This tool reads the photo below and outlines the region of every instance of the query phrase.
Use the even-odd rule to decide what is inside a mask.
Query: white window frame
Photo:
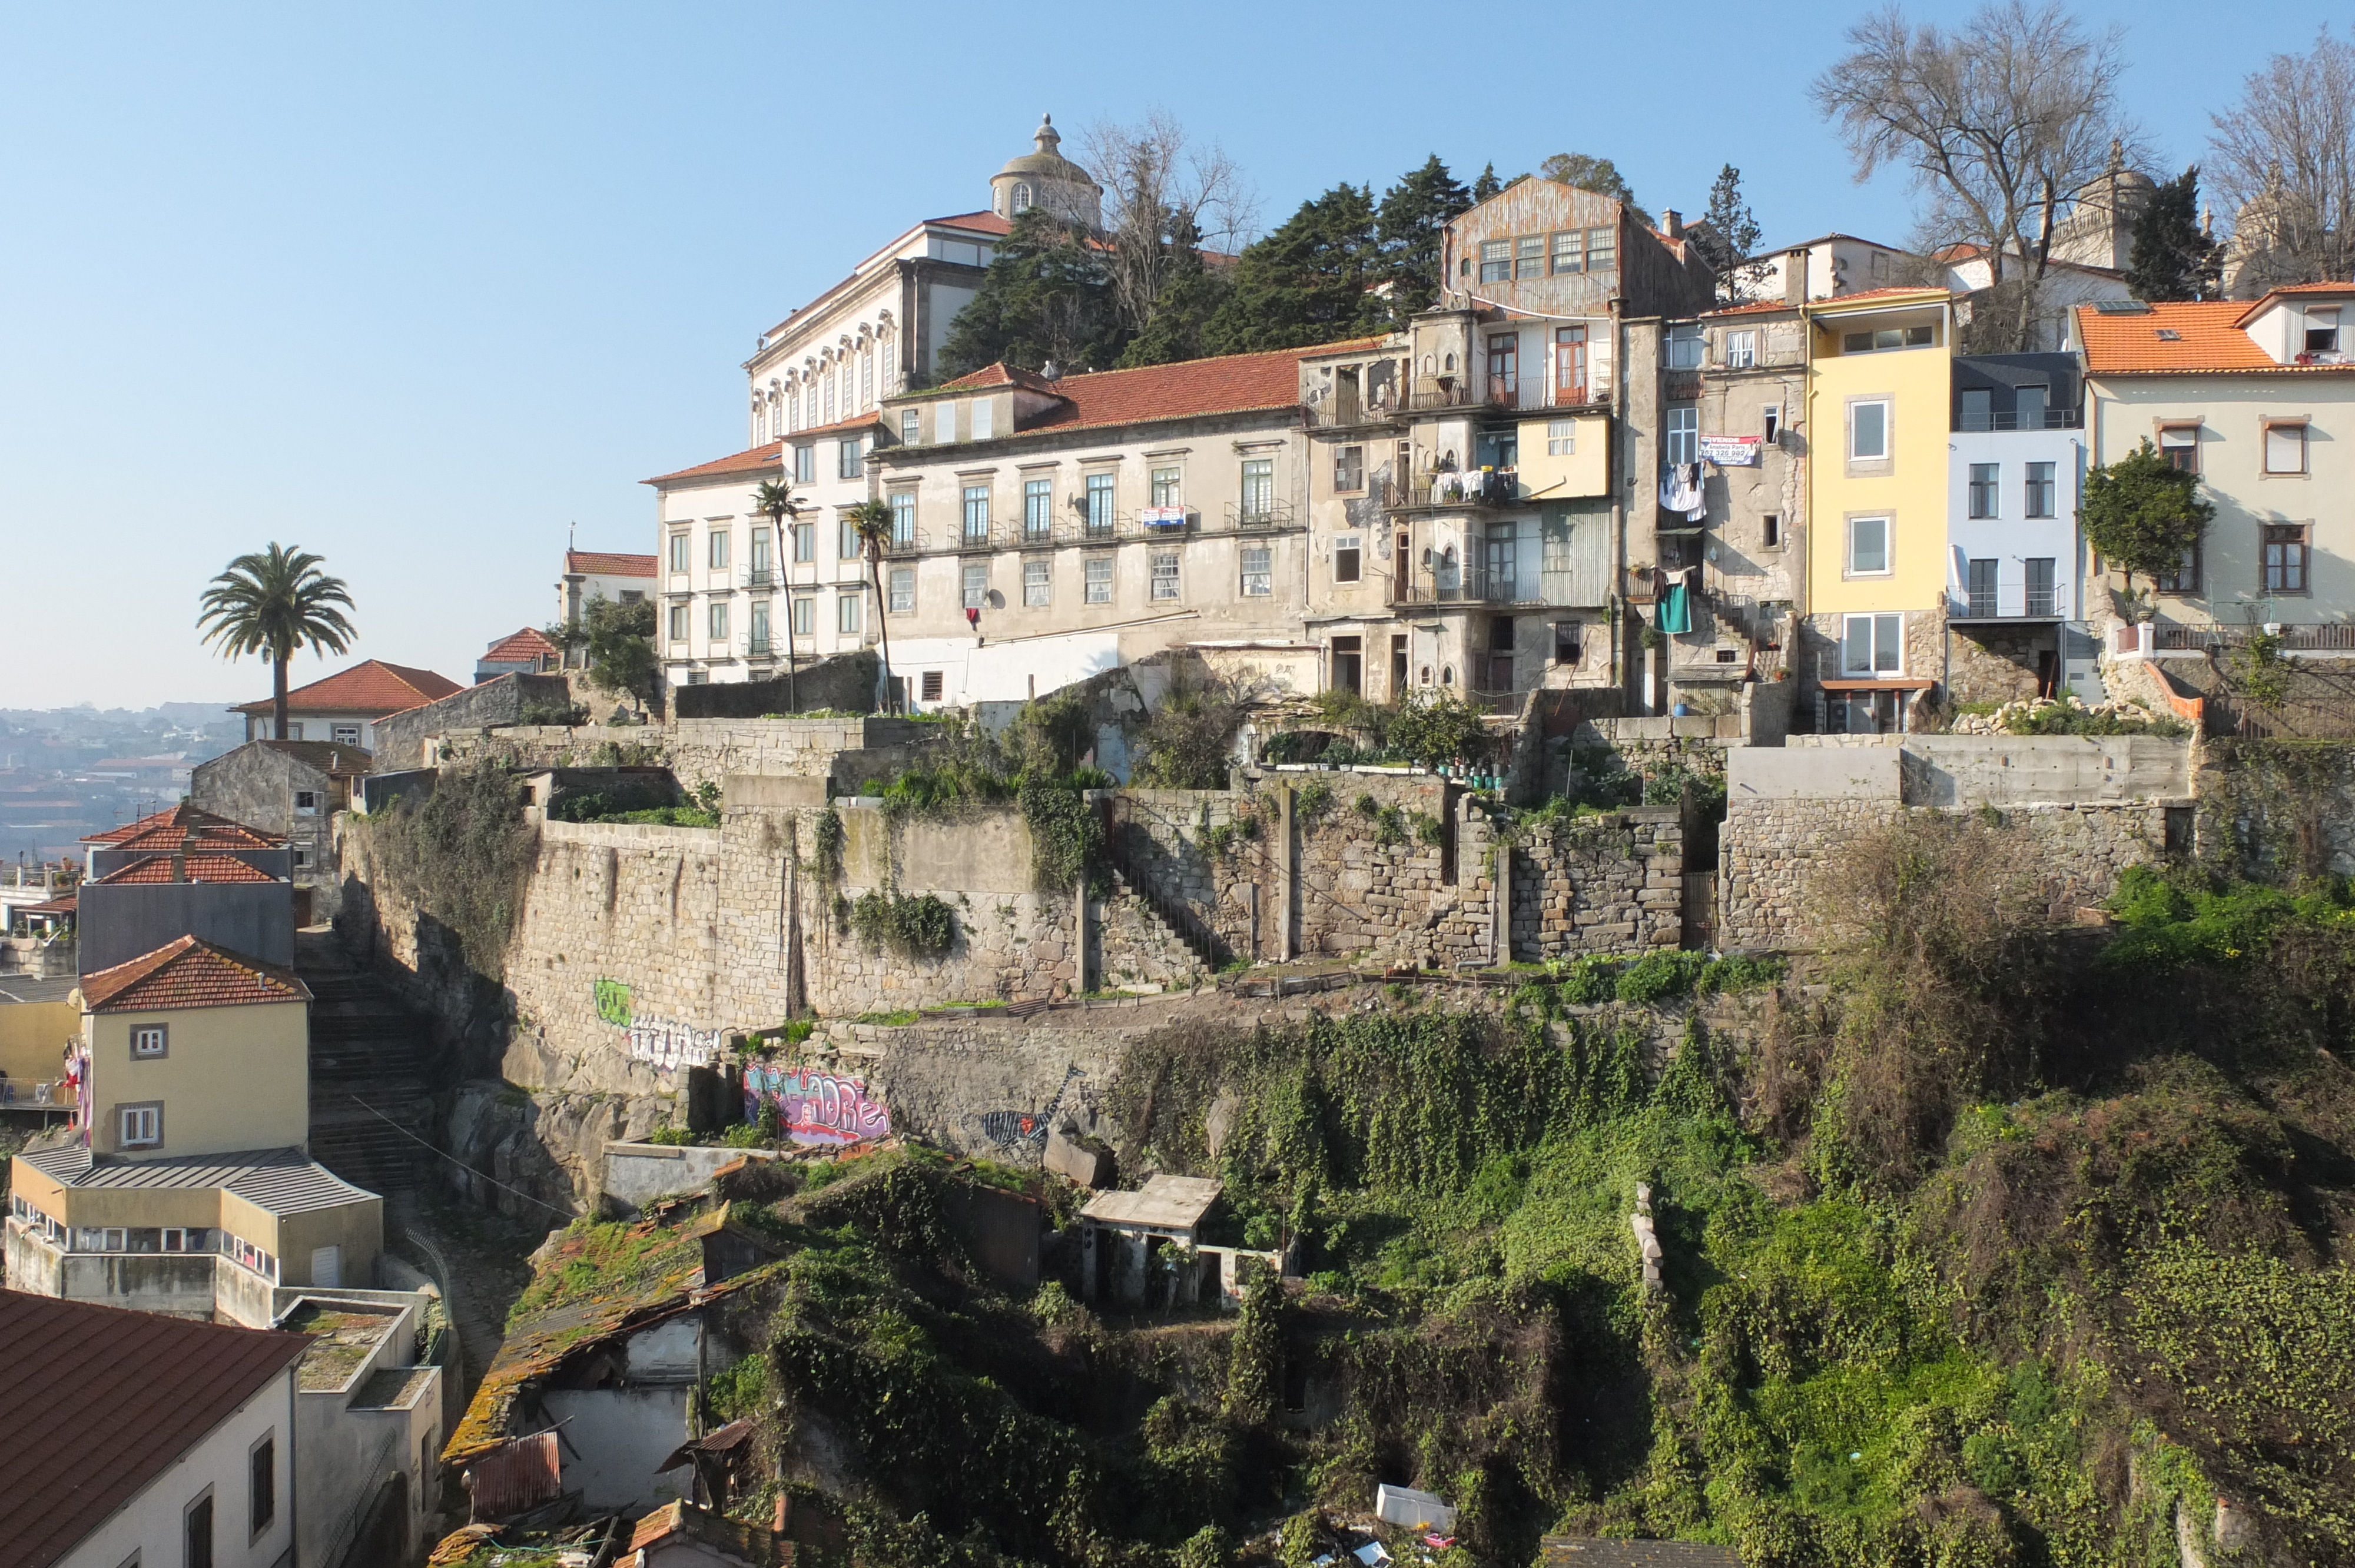
[[[117,1149],[141,1149],[160,1148],[163,1143],[163,1108],[161,1101],[117,1106],[116,1110]]]
[[[1693,463],[1699,461],[1700,414],[1697,403],[1668,404],[1666,410],[1663,429],[1663,461],[1671,463]]]
[[[670,556],[669,569],[674,573],[685,573],[691,570],[691,539],[689,532],[683,530],[675,531],[670,536]]]
[[[815,597],[808,595],[799,595],[791,599],[789,612],[789,636],[808,637],[815,635]]]
[[[1098,556],[1085,558],[1083,565],[1084,602],[1091,605],[1110,604],[1114,601],[1114,562],[1111,556]]]
[[[837,595],[837,635],[857,636],[863,630],[861,611],[863,590],[857,592],[846,592]]]
[[[732,531],[723,526],[711,528],[707,536],[707,566],[709,570],[725,570],[730,566],[730,544]]]
[[[1150,597],[1153,602],[1181,602],[1182,586],[1180,560],[1177,551],[1155,552],[1150,558]]]
[[[729,603],[723,599],[714,599],[708,605],[707,622],[707,641],[716,644],[726,643],[730,635]]]
[[[962,608],[968,610],[986,609],[988,575],[986,564],[971,562],[963,568],[961,583],[962,592]]]
[[[1025,608],[1051,609],[1052,578],[1050,560],[1044,558],[1029,558],[1022,562],[1023,602]]]
[[[1893,399],[1884,397],[1853,398],[1848,404],[1847,461],[1853,464],[1886,464],[1891,461],[1893,448]],[[1879,409],[1880,447],[1878,450],[1868,453],[1858,450],[1861,425],[1859,416],[1866,408]]]
[[[1843,577],[1885,577],[1893,575],[1893,515],[1887,514],[1863,514],[1847,519],[1847,535],[1843,564]],[[1881,563],[1877,568],[1859,566],[1859,529],[1863,524],[1879,527]]]
[[[916,601],[915,571],[912,567],[896,567],[890,569],[887,580],[890,597],[888,613],[897,615],[913,614]]]
[[[1334,543],[1333,580],[1337,584],[1355,584],[1362,581],[1363,568],[1362,536],[1358,535],[1337,536]]]
[[[1564,457],[1576,455],[1576,419],[1549,419],[1546,429],[1547,455],[1554,457]]]
[[[165,1058],[168,1054],[168,1026],[164,1023],[145,1023],[133,1026],[130,1031],[130,1054],[135,1059],[146,1060]]]
[[[1843,675],[1854,678],[1903,677],[1904,672],[1903,612],[1873,611],[1843,615],[1840,645]],[[1852,629],[1859,622],[1870,623],[1868,665],[1862,668],[1849,663],[1849,651],[1856,641]],[[1885,667],[1881,664],[1884,630],[1893,639],[1894,662]]]
[[[1729,369],[1743,369],[1755,367],[1757,362],[1756,348],[1756,334],[1754,328],[1728,332],[1726,339],[1725,364]]]
[[[1240,551],[1240,592],[1242,597],[1272,597],[1273,564],[1273,546],[1265,545],[1246,545]]]
[[[669,641],[681,644],[687,642],[690,633],[690,619],[691,604],[685,602],[677,602],[669,607]]]

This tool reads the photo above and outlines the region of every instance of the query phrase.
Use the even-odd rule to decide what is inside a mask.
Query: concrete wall
[[[307,1003],[289,1002],[92,1014],[87,1021],[91,1055],[91,1093],[99,1125],[92,1129],[93,1150],[137,1160],[304,1146],[309,1125]],[[161,1147],[126,1150],[117,1148],[114,1107],[148,1102],[164,1104]],[[163,1024],[167,1033],[162,1057],[133,1057],[131,1031],[142,1024]]]
[[[419,1336],[419,1306],[411,1305],[387,1313],[385,1333],[337,1387],[297,1389],[295,1417],[297,1436],[294,1480],[298,1508],[297,1563],[336,1563],[384,1485],[395,1476],[405,1477],[412,1540],[425,1498],[427,1477],[421,1473],[421,1445],[439,1432],[439,1389],[427,1390],[410,1408],[370,1407],[360,1402],[360,1393],[375,1372],[412,1364]],[[333,1298],[313,1298],[328,1311],[338,1308]]]
[[[185,1512],[194,1500],[209,1488],[214,1500],[213,1563],[219,1568],[270,1568],[293,1556],[295,1507],[291,1465],[294,1444],[293,1406],[294,1370],[290,1367],[271,1379],[138,1492],[55,1561],[58,1568],[122,1568],[124,1563],[178,1564],[186,1561]],[[265,1437],[273,1443],[275,1510],[271,1524],[258,1534],[249,1530],[250,1454]]]
[[[1902,799],[1910,806],[1961,806],[2093,802],[2187,798],[2191,792],[2191,741],[2151,736],[1995,736],[1893,734],[1875,736],[1806,736],[1791,737],[1782,755],[1788,757],[1896,753],[1901,757]],[[1745,767],[1772,770],[1777,764],[1745,760]],[[1795,762],[1798,777],[1821,765]]]
[[[0,1002],[0,1072],[23,1090],[32,1084],[58,1079],[61,1075],[64,1050],[69,1043],[78,1043],[80,1035],[80,1010],[67,1001]]]
[[[601,1189],[605,1199],[627,1212],[634,1212],[656,1197],[696,1191],[707,1185],[719,1168],[747,1158],[770,1158],[768,1152],[718,1146],[683,1146],[617,1141],[605,1145]]]
[[[293,956],[293,910],[292,883],[206,883],[85,885],[80,889],[80,971],[86,976],[154,951],[188,934],[239,953],[281,966],[292,966]]]
[[[687,1421],[691,1383],[674,1385],[544,1391],[540,1400],[551,1421],[561,1424],[566,1450],[560,1458],[563,1489],[582,1493],[584,1506],[592,1512],[642,1513],[685,1495],[692,1483],[693,1470],[685,1467],[657,1476],[655,1468],[691,1436]]]

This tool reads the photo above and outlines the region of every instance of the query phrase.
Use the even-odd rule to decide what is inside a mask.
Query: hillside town
[[[2229,206],[2231,158],[2262,143],[2262,80],[2203,168],[2165,168],[2105,96],[2104,56],[2061,10],[2009,6],[1948,32],[1859,22],[1813,91],[1855,157],[1937,166],[1875,55],[2040,40],[2088,74],[2064,135],[2017,101],[1925,106],[2051,136],[2004,189],[1958,173],[1903,241],[1764,234],[1733,165],[1686,172],[1707,211],[1644,207],[1609,159],[1575,154],[1464,185],[1435,156],[1379,196],[1344,183],[1264,235],[1217,228],[1223,165],[1175,158],[1175,133],[970,117],[970,208],[879,234],[809,233],[841,275],[705,367],[743,418],[642,484],[638,530],[575,530],[465,670],[377,657],[368,600],[299,544],[229,539],[190,615],[255,695],[219,711],[0,713],[0,1142],[6,1153],[0,1568],[1273,1568],[2334,1563],[2355,1551],[2355,337],[2351,196],[2286,158]],[[2355,84],[2355,45],[2328,32],[2266,79]]]

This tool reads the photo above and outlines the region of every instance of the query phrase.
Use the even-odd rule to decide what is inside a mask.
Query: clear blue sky
[[[430,666],[463,681],[488,640],[549,619],[568,523],[585,546],[652,550],[651,474],[737,450],[742,432],[741,364],[758,333],[917,217],[972,209],[1047,109],[1067,130],[1161,104],[1244,165],[1270,225],[1335,181],[1386,183],[1434,150],[1467,180],[1488,160],[1508,175],[1567,149],[1615,158],[1645,204],[1698,212],[1721,163],[1739,164],[1769,242],[1836,229],[1902,238],[1910,197],[1893,178],[1860,188],[1804,93],[1861,6],[1694,3],[1681,5],[15,5],[0,23],[0,706],[233,700],[267,694],[264,667],[223,665],[190,630],[201,587],[230,556],[276,538],[319,551],[354,588],[362,655]],[[2080,15],[2127,23],[2131,101],[2171,168],[2200,154],[2208,115],[2268,53],[2307,46],[2322,9],[2252,0],[2232,5],[2104,3]]]

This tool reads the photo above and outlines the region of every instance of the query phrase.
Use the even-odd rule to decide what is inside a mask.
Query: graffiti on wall
[[[610,1024],[627,1029],[633,1021],[632,992],[628,983],[609,979],[599,979],[592,983],[592,997],[598,1018]]]
[[[773,1106],[788,1136],[798,1145],[841,1146],[888,1137],[891,1131],[890,1116],[882,1103],[870,1093],[863,1078],[839,1075],[814,1067],[750,1064],[744,1071],[746,1121],[757,1122],[763,1101]]]
[[[633,1059],[646,1062],[661,1072],[674,1072],[682,1067],[709,1066],[720,1050],[723,1037],[720,1029],[700,1030],[674,1020],[640,1015],[632,1017],[627,1028],[628,1052]]]
[[[1067,1067],[1066,1076],[1056,1096],[1043,1112],[1002,1109],[981,1112],[971,1119],[982,1137],[1007,1155],[1039,1154],[1043,1150],[1050,1129],[1080,1097],[1077,1087],[1086,1076],[1076,1065]]]

